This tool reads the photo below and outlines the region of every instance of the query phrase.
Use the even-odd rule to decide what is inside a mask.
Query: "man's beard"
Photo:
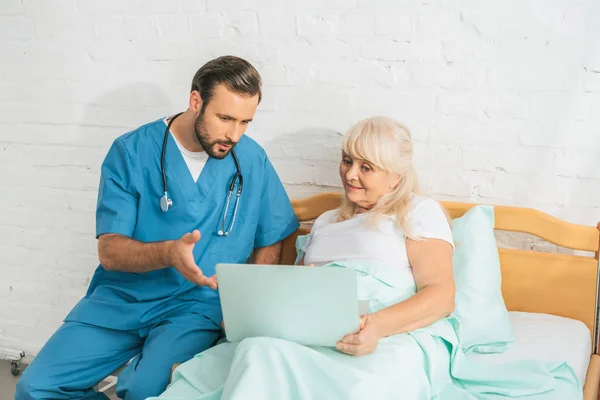
[[[227,140],[217,140],[211,141],[208,133],[206,130],[203,118],[204,114],[205,113],[201,113],[197,118],[194,125],[194,128],[197,139],[202,147],[210,157],[217,159],[221,159],[225,158],[237,143]],[[225,151],[215,145],[220,144],[231,146],[230,149]]]

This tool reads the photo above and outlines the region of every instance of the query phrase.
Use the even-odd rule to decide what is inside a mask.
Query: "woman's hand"
[[[346,335],[342,340],[337,343],[336,348],[340,351],[349,355],[358,356],[369,354],[375,351],[381,338],[373,319],[373,318],[368,315],[360,316],[360,329],[358,333]]]

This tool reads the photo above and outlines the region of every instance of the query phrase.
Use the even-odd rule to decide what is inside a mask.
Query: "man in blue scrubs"
[[[172,116],[149,123],[116,139],[108,153],[102,167],[97,207],[96,224],[100,264],[96,270],[86,296],[77,304],[24,373],[17,386],[16,399],[105,399],[105,395],[94,392],[93,386],[133,358],[118,378],[117,395],[126,400],[140,400],[160,394],[167,386],[172,365],[183,362],[213,345],[222,336],[221,323],[222,319],[215,275],[215,263],[243,263],[254,253],[254,262],[275,264],[280,261],[281,241],[297,229],[298,223],[285,191],[264,150],[253,140],[243,135],[261,99],[261,79],[257,71],[245,60],[230,55],[207,62],[194,76],[187,110],[176,118]],[[165,193],[165,183],[170,203],[165,212]],[[165,143],[163,180],[161,151]]]

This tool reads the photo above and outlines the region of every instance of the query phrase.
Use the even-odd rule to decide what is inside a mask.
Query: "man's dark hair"
[[[261,87],[262,81],[259,73],[249,62],[241,58],[234,56],[222,56],[206,63],[198,70],[194,76],[191,87],[191,91],[199,91],[203,102],[202,113],[213,96],[215,86],[219,84],[225,84],[228,89],[238,94],[253,96],[258,95],[258,102],[260,103],[262,96]]]

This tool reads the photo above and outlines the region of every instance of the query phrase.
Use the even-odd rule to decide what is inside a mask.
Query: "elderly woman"
[[[359,334],[347,336],[336,346],[339,350],[352,355],[362,355],[374,351],[380,338],[411,331],[428,325],[450,314],[454,307],[454,285],[452,269],[453,240],[449,222],[440,205],[432,199],[418,195],[418,181],[412,162],[412,144],[410,132],[403,124],[387,118],[379,117],[359,122],[348,131],[342,140],[342,157],[339,168],[340,176],[345,192],[343,203],[339,209],[324,213],[315,222],[308,240],[302,249],[306,253],[301,263],[318,265],[348,259],[376,261],[384,265],[404,270],[413,277],[419,291],[409,299],[364,317],[364,327]]]
[[[455,290],[452,261],[454,245],[449,221],[442,207],[434,200],[418,194],[417,178],[412,162],[412,144],[409,130],[398,122],[381,116],[358,122],[343,137],[339,171],[345,194],[343,204],[337,209],[325,213],[316,220],[309,235],[299,247],[299,264],[357,269],[358,299],[369,300],[369,313],[362,317],[359,332],[348,335],[338,342],[335,348],[306,346],[274,338],[255,338],[236,343],[223,343],[196,356],[175,370],[172,383],[160,399],[397,399],[420,400],[501,399],[522,397],[541,399],[574,399],[580,397],[580,387],[568,368],[542,368],[539,364],[513,365],[506,367],[475,364],[459,350],[457,328],[449,315],[453,312]]]

